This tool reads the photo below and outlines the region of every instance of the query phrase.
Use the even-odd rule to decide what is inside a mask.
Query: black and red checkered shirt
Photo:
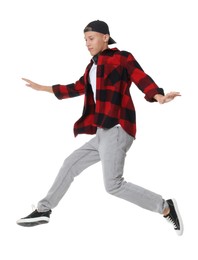
[[[53,91],[58,99],[62,99],[79,96],[85,94],[83,113],[81,117],[74,125],[74,135],[76,136],[83,133],[88,134],[95,134],[98,127],[108,129],[118,124],[120,124],[125,131],[134,138],[136,134],[136,118],[134,105],[130,93],[130,87],[133,81],[139,89],[145,94],[145,99],[150,102],[154,102],[155,101],[153,97],[157,94],[161,94],[164,95],[164,91],[156,85],[152,78],[145,73],[131,53],[124,51],[120,51],[116,48],[111,49],[107,49],[98,56],[97,67],[96,90],[96,104],[94,101],[92,88],[89,82],[89,72],[93,64],[93,60],[91,60],[87,67],[83,76],[79,80],[74,83],[66,85],[53,85]]]

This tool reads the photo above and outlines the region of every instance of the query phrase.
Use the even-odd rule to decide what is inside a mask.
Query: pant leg
[[[76,176],[80,174],[82,171],[95,163],[96,163],[101,160],[100,159],[97,146],[98,146],[98,143],[97,136],[96,136],[87,143],[75,151],[67,158],[65,160],[52,186],[46,196],[46,197],[41,200],[38,204],[38,211],[43,212],[47,211],[50,209],[52,209],[57,206],[59,202],[67,191]]]
[[[128,150],[132,144],[133,138],[126,133],[121,127],[115,127],[109,130],[100,130],[100,138],[99,151],[103,168],[104,182],[107,192],[118,197],[126,200],[148,210],[157,212],[161,214],[166,206],[162,196],[124,180],[123,175],[124,164],[125,160],[126,154]]]

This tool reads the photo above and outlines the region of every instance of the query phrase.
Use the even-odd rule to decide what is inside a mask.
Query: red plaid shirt
[[[95,134],[98,127],[108,129],[118,124],[120,124],[125,131],[134,138],[136,134],[136,118],[134,105],[130,93],[130,87],[133,81],[139,89],[145,94],[145,99],[150,102],[154,102],[155,101],[153,97],[157,94],[161,94],[164,95],[163,89],[159,88],[152,79],[152,78],[145,73],[131,53],[124,51],[120,51],[116,48],[111,49],[107,49],[98,56],[96,86],[96,105],[94,101],[92,88],[89,82],[89,72],[93,63],[92,59],[88,65],[83,76],[79,80],[72,84],[64,85],[53,85],[53,91],[58,99],[62,99],[79,96],[85,94],[83,113],[81,117],[74,125],[74,135],[76,136],[83,133],[90,134]]]

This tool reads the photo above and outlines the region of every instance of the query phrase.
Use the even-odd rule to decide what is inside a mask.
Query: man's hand
[[[156,98],[156,102],[157,101],[161,104],[162,104],[172,101],[175,97],[180,96],[182,95],[178,92],[171,92],[169,93],[168,93],[164,96],[160,94],[156,94],[154,97],[155,100]]]
[[[44,91],[48,92],[53,93],[52,87],[50,86],[44,86],[31,81],[31,80],[24,78],[21,79],[28,83],[26,85],[26,86],[30,87],[35,90],[40,91]]]

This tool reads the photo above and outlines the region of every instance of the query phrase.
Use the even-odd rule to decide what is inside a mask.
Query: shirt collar
[[[99,55],[106,55],[109,54],[107,55],[112,56],[114,52],[118,50],[117,48],[111,48],[113,49],[108,48],[103,51],[104,52],[99,53],[92,57],[92,59],[93,63],[97,65]]]
[[[93,63],[97,65],[98,59],[99,54],[98,54],[92,57],[92,59]]]

